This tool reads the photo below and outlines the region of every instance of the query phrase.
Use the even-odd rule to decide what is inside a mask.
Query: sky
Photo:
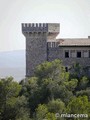
[[[25,49],[25,38],[22,33],[21,27],[21,23],[60,23],[60,33],[58,36],[58,38],[88,38],[86,37],[90,36],[90,0],[0,0],[0,51],[8,51]]]

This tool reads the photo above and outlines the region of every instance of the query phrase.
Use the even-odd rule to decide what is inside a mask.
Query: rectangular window
[[[69,58],[69,51],[65,51],[65,58]]]
[[[68,67],[65,67],[66,72],[68,72]]]
[[[77,54],[77,58],[81,58],[81,51],[78,51]]]

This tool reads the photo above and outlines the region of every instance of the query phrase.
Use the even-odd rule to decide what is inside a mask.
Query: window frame
[[[65,52],[65,58],[69,58],[70,57],[69,52],[67,49]]]
[[[81,55],[81,51],[77,51],[77,56],[75,57],[79,58],[83,57]]]

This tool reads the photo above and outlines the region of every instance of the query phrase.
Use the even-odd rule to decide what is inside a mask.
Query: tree
[[[16,102],[16,97],[18,96],[20,89],[21,91],[21,86],[17,84],[19,83],[15,82],[14,82],[12,77],[8,77],[10,78],[2,79],[0,81],[0,112],[3,120],[6,119],[8,120],[10,116],[11,119],[12,117],[12,113],[9,114],[9,113],[8,109],[11,108],[10,110],[13,109]]]
[[[88,86],[87,84],[89,83],[89,81],[86,76],[85,76],[81,78],[79,84],[78,88],[80,89],[78,90],[85,89],[87,88],[85,87],[89,87]]]
[[[72,79],[69,81],[64,82],[64,83],[66,87],[69,91],[75,91],[75,87],[76,88],[78,84],[78,80],[76,79]]]
[[[16,115],[15,120],[31,120],[30,117],[30,109],[28,107],[27,100],[25,96],[18,96],[16,103],[15,107],[14,105],[16,111]]]
[[[47,103],[49,100],[55,98],[55,99],[59,98],[62,93],[63,89],[65,86],[63,87],[61,87],[64,82],[64,81],[68,81],[69,77],[69,74],[65,72],[64,67],[63,68],[62,64],[60,60],[54,60],[56,61],[49,62],[45,62],[40,65],[36,68],[36,76],[34,77],[29,78],[28,77],[27,82],[23,83],[22,81],[21,83],[23,86],[21,91],[21,95],[25,95],[28,98],[29,106],[32,112],[34,112],[36,108],[38,105],[39,104]],[[67,90],[66,88],[66,92],[67,94]],[[68,99],[70,97],[69,95]],[[62,91],[61,89],[62,88]]]
[[[22,116],[26,114],[22,114],[21,113],[21,109],[22,107],[24,111],[25,107],[23,103],[25,102],[25,99],[22,99],[25,97],[19,97],[19,93],[21,90],[22,86],[18,84],[18,83],[14,81],[12,77],[7,77],[9,78],[1,79],[0,80],[0,119],[3,120],[16,120],[16,118],[18,119],[17,115],[18,117],[18,115],[22,118],[24,117]],[[19,115],[20,113],[21,115],[21,116]],[[21,119],[23,120],[25,119]]]
[[[40,103],[38,107],[36,110],[36,120],[42,120],[46,118],[46,114],[48,113],[48,109],[46,105],[44,104],[41,105]]]
[[[71,78],[75,78],[80,79],[83,75],[83,67],[78,63],[74,63],[70,69],[70,72]]]
[[[77,98],[79,96],[84,96],[84,95],[88,97],[88,98],[90,102],[90,88],[85,88],[87,89],[81,90],[76,92],[76,94]]]
[[[87,114],[88,115],[88,119],[86,117],[85,120],[88,120],[90,119],[90,102],[88,101],[88,97],[86,96],[80,96],[78,97],[73,98],[68,104],[67,107],[67,113],[72,114],[70,113],[75,114]]]
[[[41,82],[43,81],[39,81],[42,80],[44,78],[45,79],[50,78],[54,80],[56,80],[60,79],[61,74],[63,76],[64,71],[65,72],[64,66],[63,66],[61,61],[57,59],[51,62],[49,62],[47,61],[41,64],[36,67],[35,75],[41,80],[38,81]]]
[[[47,104],[49,112],[56,114],[57,113],[61,114],[61,113],[65,112],[65,106],[64,102],[63,102],[59,99],[54,100],[54,99],[50,101],[49,100],[48,106]]]
[[[20,89],[19,97],[20,97],[24,96],[27,102],[25,106],[27,106],[28,105],[29,110],[31,114],[31,118],[35,120],[40,120],[45,119],[50,120],[50,119],[54,120],[58,120],[67,119],[65,118],[60,118],[60,115],[57,119],[55,116],[55,113],[59,113],[60,114],[64,112],[66,107],[64,106],[67,106],[67,111],[65,112],[70,113],[74,112],[75,113],[79,111],[80,105],[83,105],[85,100],[88,104],[88,106],[85,104],[87,107],[88,108],[87,111],[89,114],[89,103],[88,98],[83,97],[81,98],[75,96],[85,95],[88,95],[89,98],[89,90],[88,93],[84,92],[85,94],[79,93],[77,92],[81,92],[76,90],[86,89],[87,87],[88,79],[85,77],[79,77],[79,76],[75,78],[75,75],[74,77],[70,77],[70,73],[65,71],[64,67],[62,66],[62,62],[59,60],[55,60],[51,62],[45,62],[39,65],[36,69],[35,76],[27,79],[26,81],[21,81],[20,84],[22,87],[21,91]],[[21,101],[23,101],[19,104],[22,106],[21,108],[22,108],[25,103],[21,97]],[[83,110],[85,112],[86,107],[81,107],[80,111],[81,110]],[[28,111],[28,109],[24,109],[20,109],[21,113],[20,111],[21,114],[23,110]],[[18,114],[18,118],[20,118],[20,116],[22,115]],[[77,75],[78,73],[78,69],[76,69]],[[25,116],[23,116],[23,119],[26,119]],[[77,105],[77,109],[75,108]],[[28,114],[27,117],[28,119]],[[76,73],[75,74],[76,76]],[[77,111],[74,111],[75,110]]]
[[[60,60],[57,59],[51,62],[45,62],[38,66],[37,65],[36,71],[35,73],[38,81],[38,85],[41,86],[41,91],[45,92],[42,94],[41,95],[45,94],[43,95],[45,95],[45,97],[43,96],[44,97],[43,100],[45,99],[47,102],[48,97],[50,99],[56,98],[54,99],[60,98],[64,100],[64,99],[63,98],[67,99],[66,98],[66,96],[68,96],[67,98],[69,99],[71,95],[72,97],[72,92],[69,91],[66,87],[64,83],[65,81],[66,83],[69,79],[69,73],[64,71],[66,70],[65,69]],[[69,101],[67,100],[65,100],[65,101]]]

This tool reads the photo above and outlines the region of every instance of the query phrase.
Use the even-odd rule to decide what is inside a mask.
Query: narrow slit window
[[[65,67],[65,71],[68,72],[68,67]]]
[[[65,58],[69,58],[69,51],[65,51]]]
[[[77,54],[77,58],[81,58],[81,51],[78,51]]]

